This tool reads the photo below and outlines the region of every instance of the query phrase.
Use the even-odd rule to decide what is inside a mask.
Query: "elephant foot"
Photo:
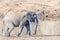
[[[10,37],[10,34],[6,34],[7,37]]]
[[[19,37],[19,35],[16,36]]]
[[[28,35],[31,36],[30,32]]]
[[[7,35],[5,36],[10,37],[10,33],[9,32],[4,34]]]
[[[21,34],[17,34],[17,37],[21,36],[19,35]]]

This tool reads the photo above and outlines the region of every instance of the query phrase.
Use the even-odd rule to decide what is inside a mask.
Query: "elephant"
[[[27,31],[27,32],[29,35],[30,36],[31,35],[30,26],[30,21],[32,24],[32,22],[36,24],[35,30],[33,34],[36,34],[38,24],[38,20],[37,15],[35,12],[29,11],[21,11],[20,13],[16,13],[12,11],[11,11],[7,13],[3,19],[4,26],[5,28],[4,29],[5,35],[9,37],[10,35],[10,34],[14,28],[19,27],[18,33],[17,36],[21,35],[23,28],[26,27]],[[2,30],[3,30],[3,29],[2,28]]]

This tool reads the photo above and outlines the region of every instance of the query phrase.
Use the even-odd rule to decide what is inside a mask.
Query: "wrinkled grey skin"
[[[6,36],[10,36],[10,34],[14,28],[17,28],[15,27],[20,26],[20,28],[17,35],[18,37],[22,32],[23,29],[26,23],[28,26],[26,26],[27,32],[30,36],[31,35],[30,28],[30,23],[28,22],[32,22],[36,24],[36,26],[34,30],[36,31],[32,34],[36,34],[37,27],[38,25],[38,21],[37,16],[35,12],[30,11],[26,12],[28,11],[24,11],[20,13],[15,13],[11,11],[12,12],[8,12],[5,16],[3,20],[4,22],[4,28],[5,26],[4,31]],[[28,25],[28,23],[29,23],[29,24]]]

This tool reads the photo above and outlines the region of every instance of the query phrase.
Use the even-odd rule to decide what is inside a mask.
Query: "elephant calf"
[[[36,30],[38,25],[38,19],[36,13],[31,11],[23,11],[20,13],[15,13],[11,11],[12,12],[8,12],[5,16],[3,20],[4,22],[4,27],[5,25],[4,31],[6,36],[10,36],[11,31],[18,26],[20,26],[17,36],[19,36],[22,32],[23,28],[26,27],[27,31],[28,34],[31,35],[30,26],[30,22],[32,22],[36,24],[36,27],[34,27],[35,29],[33,30],[35,30],[33,34],[36,34]]]

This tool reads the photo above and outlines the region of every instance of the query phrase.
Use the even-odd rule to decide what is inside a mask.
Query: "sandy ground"
[[[0,40],[60,40],[60,37],[58,36],[42,36],[30,37],[26,36],[28,37],[24,36],[26,37],[8,37],[0,36]]]

